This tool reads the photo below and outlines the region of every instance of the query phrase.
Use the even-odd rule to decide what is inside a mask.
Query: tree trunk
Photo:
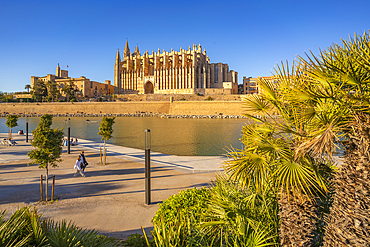
[[[338,171],[335,175],[334,184],[334,189],[335,193],[332,206],[330,212],[326,219],[327,225],[325,229],[324,243],[323,247],[336,246],[369,246],[370,240],[370,182],[369,178],[370,170],[370,154],[369,150],[370,142],[370,117],[360,116],[356,123],[352,126],[354,133],[350,138],[349,142],[345,144],[345,162],[340,166]]]
[[[106,160],[106,150],[105,152],[106,146],[106,139],[104,139],[104,151],[103,149],[104,157],[104,165],[106,165],[106,162],[105,164]]]
[[[46,201],[48,201],[48,164],[46,167],[46,185],[45,194],[46,192],[45,196],[46,194]]]
[[[284,193],[279,201],[280,213],[279,211],[280,223],[280,246],[313,246],[315,239],[316,225],[317,221],[316,221],[318,213],[317,209],[317,205],[307,200],[303,201],[293,201],[294,199],[290,198],[291,202],[287,200],[287,195]]]
[[[12,128],[10,128],[10,134],[9,138],[11,141],[12,137]]]

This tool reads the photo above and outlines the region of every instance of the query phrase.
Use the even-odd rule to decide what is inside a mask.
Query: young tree
[[[6,119],[6,125],[9,129],[10,127],[10,137],[9,137],[11,140],[12,136],[12,128],[13,128],[17,126],[18,126],[17,120],[18,122],[18,116],[16,115],[8,115]]]
[[[113,132],[113,126],[115,118],[116,117],[106,117],[104,116],[100,125],[98,134],[103,137],[100,139],[103,140],[104,140],[104,152],[106,149],[106,140],[110,140],[112,136]],[[104,164],[105,166],[106,155],[106,151],[105,154]]]
[[[52,115],[47,114],[42,116],[38,125],[36,129],[32,131],[33,137],[32,146],[36,148],[32,150],[27,154],[32,161],[28,164],[39,164],[39,169],[45,169],[46,173],[46,202],[48,199],[48,172],[49,166],[53,167],[57,167],[57,163],[61,162],[60,156],[62,152],[63,140],[64,134],[62,129],[59,130],[58,128],[54,129],[50,128],[52,121]]]

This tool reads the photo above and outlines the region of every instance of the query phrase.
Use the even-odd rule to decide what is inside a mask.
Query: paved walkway
[[[112,145],[108,145],[108,154],[107,165],[100,165],[99,148],[101,144],[81,139],[79,145],[71,147],[71,152],[69,156],[65,146],[58,167],[49,169],[49,198],[50,196],[52,174],[56,177],[54,203],[40,203],[40,175],[45,176],[45,172],[36,165],[26,166],[29,161],[27,154],[32,148],[31,144],[25,142],[25,137],[16,134],[12,137],[19,143],[15,146],[0,146],[0,211],[5,210],[11,214],[22,205],[35,206],[44,217],[50,217],[57,221],[63,220],[72,221],[79,227],[97,230],[101,233],[118,238],[125,238],[134,233],[142,233],[141,226],[145,228],[147,235],[153,229],[152,218],[158,209],[158,205],[172,195],[189,188],[208,186],[216,177],[215,171],[205,172],[217,168],[222,164],[222,157],[182,157],[157,153],[152,153],[151,186],[151,205],[145,205],[145,184],[144,151]],[[76,158],[81,150],[85,150],[85,155],[89,164],[86,170],[86,177],[74,176],[74,166]],[[0,138],[6,138],[6,134],[0,134]]]
[[[221,156],[179,156],[159,153],[157,152],[151,152],[151,165],[159,168],[159,167],[193,173],[205,172],[222,170],[223,162],[228,158]],[[24,142],[25,136],[23,135],[13,134],[13,139],[20,142],[15,146],[6,148],[6,150],[0,147],[0,163],[28,159],[27,153],[33,148],[29,143]],[[145,163],[145,154],[143,150],[110,144],[106,144],[107,152],[107,156],[112,156],[140,163]],[[71,146],[71,150],[84,150],[99,153],[103,143],[98,143],[91,141],[82,139],[78,139],[80,143],[76,146]],[[0,133],[0,139],[6,138],[8,133]],[[64,147],[64,152],[66,152],[68,148]],[[33,136],[29,136],[30,141]]]

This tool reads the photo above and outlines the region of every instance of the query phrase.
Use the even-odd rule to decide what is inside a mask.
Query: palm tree
[[[31,89],[31,87],[28,83],[25,87],[25,88],[29,94],[29,90]]]
[[[318,215],[316,200],[320,195],[325,195],[328,191],[327,177],[331,170],[330,167],[331,163],[323,159],[314,159],[312,152],[302,153],[296,151],[303,139],[307,134],[309,125],[307,123],[312,120],[312,98],[305,91],[305,85],[302,80],[306,77],[305,67],[298,63],[294,63],[290,69],[288,65],[277,67],[274,82],[259,79],[262,95],[252,95],[245,99],[244,104],[247,116],[260,123],[243,127],[243,143],[246,149],[232,152],[226,169],[232,179],[240,181],[248,188],[252,183],[258,190],[269,189],[276,192],[279,199],[280,213],[280,244],[284,246],[313,246],[317,240],[316,227]],[[270,183],[272,187],[266,187],[265,183]],[[273,116],[280,115],[278,119]]]
[[[369,104],[369,91],[368,87],[370,76],[370,43],[369,35],[365,33],[361,36],[356,35],[348,41],[342,41],[343,45],[333,45],[316,57],[311,53],[307,60],[301,58],[302,62],[308,65],[307,76],[314,83],[306,89],[319,102],[328,101],[332,102],[332,110],[321,111],[322,119],[311,123],[315,131],[306,136],[298,149],[303,151],[311,149],[315,154],[325,153],[330,157],[336,144],[345,149],[344,162],[339,168],[334,180],[334,193],[333,204],[327,217],[327,223],[323,246],[365,246],[370,242],[369,231],[370,233],[369,183],[367,177],[370,168],[369,163],[370,158],[367,150],[369,145]]]
[[[277,216],[278,207],[273,194],[270,190],[265,190],[266,193],[262,194],[256,193],[255,187],[244,188],[237,182],[232,182],[224,175],[219,175],[210,190],[210,196],[207,209],[203,214],[203,218],[198,228],[200,231],[194,237],[199,246],[276,246],[278,237],[276,225],[278,221]]]

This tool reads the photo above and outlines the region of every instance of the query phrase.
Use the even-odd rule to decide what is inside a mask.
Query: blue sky
[[[186,49],[194,43],[202,45],[206,50],[211,62],[219,62],[228,63],[230,69],[238,72],[240,84],[243,77],[270,76],[276,64],[286,60],[291,61],[298,55],[302,55],[310,50],[317,54],[319,48],[324,49],[334,43],[340,43],[341,38],[346,39],[355,33],[362,33],[370,29],[370,0],[320,0],[293,0],[203,1],[108,1],[32,1],[0,0],[0,91],[7,92],[24,91],[24,86],[30,83],[30,76],[43,76],[47,74],[54,74],[58,62],[63,70],[68,66],[69,76],[74,77],[84,76],[95,81],[114,80],[114,65],[117,48],[122,52],[127,38],[132,52],[138,43],[141,52],[173,49],[177,51],[182,47]]]

